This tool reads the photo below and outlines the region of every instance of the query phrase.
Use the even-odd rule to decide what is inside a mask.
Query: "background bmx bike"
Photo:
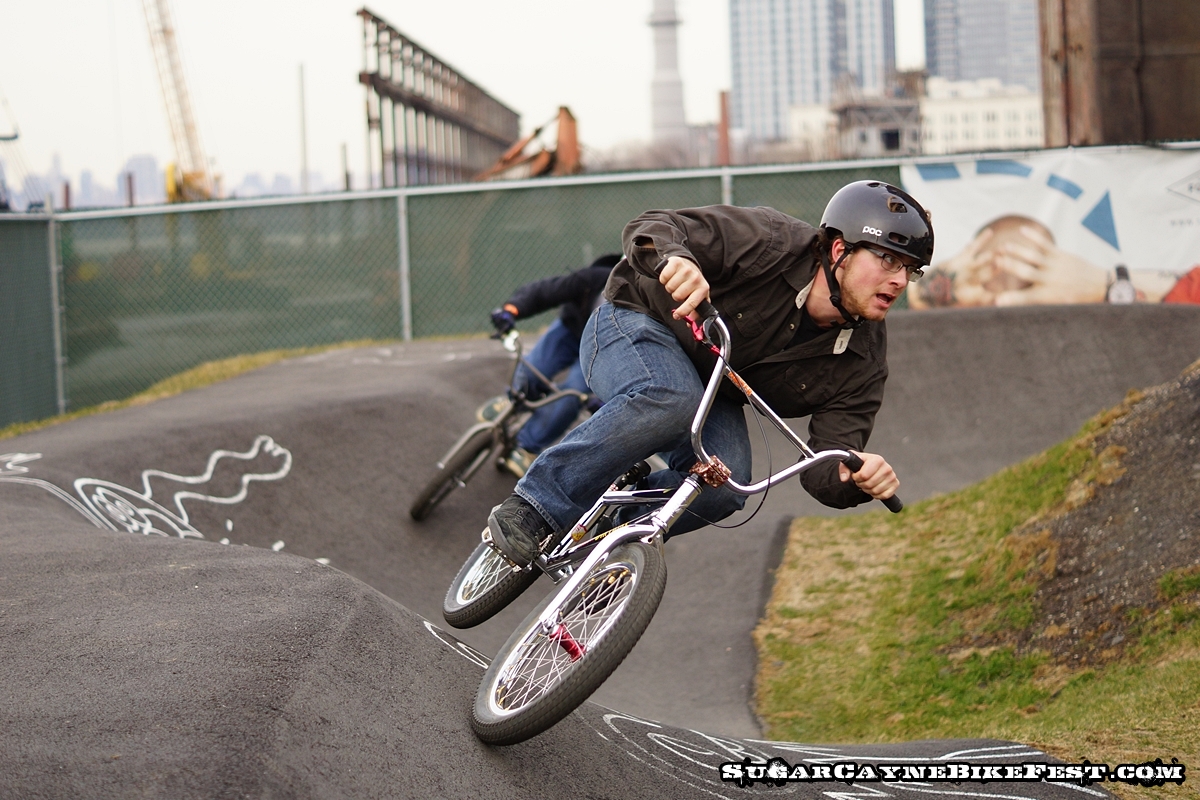
[[[536,410],[566,397],[575,397],[583,407],[592,399],[592,395],[574,390],[560,388],[524,357],[518,331],[514,328],[501,335],[494,335],[513,356],[513,371],[509,378],[506,402],[495,404],[492,417],[469,427],[438,461],[434,472],[410,506],[410,516],[417,521],[423,520],[454,488],[463,488],[485,463],[492,463],[502,470],[504,461],[517,446],[517,436]],[[523,367],[546,388],[546,393],[536,400],[528,398],[526,392],[512,390],[517,371]]]

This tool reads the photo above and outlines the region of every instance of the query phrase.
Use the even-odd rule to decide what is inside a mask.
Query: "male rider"
[[[527,355],[526,360],[545,377],[552,379],[563,370],[569,370],[558,384],[560,388],[589,392],[579,361],[580,340],[588,318],[603,299],[602,293],[612,269],[621,258],[620,254],[605,254],[596,259],[588,266],[570,273],[536,280],[518,287],[505,304],[491,312],[491,320],[499,335],[506,333],[514,327],[516,319],[529,317],[554,308],[560,308],[560,315],[547,329]],[[536,409],[518,434],[515,449],[504,456],[503,465],[518,478],[522,478],[536,455],[559,438],[577,417],[582,404],[576,397],[568,396]],[[549,387],[522,364],[514,375],[512,391],[523,393],[532,401],[548,394]],[[488,400],[476,413],[481,421],[490,421],[505,409],[510,401],[506,394]]]
[[[580,360],[588,384],[605,403],[600,410],[535,460],[511,497],[493,510],[488,523],[494,543],[514,562],[525,565],[575,521],[629,465],[658,452],[671,467],[649,475],[650,488],[677,487],[696,460],[688,431],[715,359],[693,336],[687,321],[701,301],[709,298],[730,326],[733,368],[784,418],[810,415],[809,444],[814,449],[844,448],[859,453],[865,465],[855,473],[830,461],[800,474],[805,489],[824,504],[841,508],[890,497],[900,484],[891,466],[879,455],[864,452],[882,396],[887,373],[885,316],[933,255],[933,233],[927,212],[905,191],[879,181],[859,181],[839,189],[827,206],[819,229],[772,209],[720,206],[644,213],[626,226],[623,237],[626,258],[615,267],[604,292],[608,301],[591,316],[581,341]],[[705,448],[719,456],[739,483],[750,482],[751,452],[740,392],[727,385],[716,399],[704,429]],[[725,488],[705,490],[668,534],[675,535],[724,518],[742,507],[745,498]]]

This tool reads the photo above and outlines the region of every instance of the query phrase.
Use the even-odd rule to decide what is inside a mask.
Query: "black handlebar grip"
[[[718,317],[720,312],[707,300],[703,300],[696,308],[695,311],[701,323],[704,324]],[[668,262],[669,258],[662,258],[654,268],[655,275],[659,275]],[[707,334],[707,325],[705,325],[705,330]]]
[[[696,308],[696,312],[703,321],[714,319],[720,314],[710,301],[704,299]]]
[[[849,468],[852,473],[860,470],[865,465],[861,458],[855,453],[851,452],[848,457],[843,460],[843,463]]]
[[[651,466],[645,461],[640,461],[617,480],[616,485],[622,489],[636,484],[649,475],[652,471]]]
[[[898,496],[894,495],[880,501],[893,513],[898,513],[903,510],[904,505]],[[852,472],[857,472],[863,467],[864,463],[860,457],[855,453],[851,453],[843,462]]]

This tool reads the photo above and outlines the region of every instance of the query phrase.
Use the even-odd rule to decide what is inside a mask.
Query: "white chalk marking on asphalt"
[[[40,453],[13,453],[0,455],[0,481],[35,486],[49,492],[65,502],[98,527],[136,533],[204,539],[204,535],[191,525],[184,501],[190,499],[228,505],[240,503],[246,498],[250,482],[280,480],[289,473],[292,465],[292,454],[267,435],[259,435],[246,453],[218,449],[210,455],[204,473],[194,476],[183,476],[159,470],[147,469],[142,472],[142,492],[108,481],[91,478],[77,478],[73,485],[82,503],[61,488],[47,481],[23,476],[30,471],[24,463],[42,458]],[[240,478],[240,489],[233,496],[221,497],[190,491],[175,492],[172,498],[176,511],[171,511],[152,498],[151,478],[156,477],[190,485],[202,485],[210,481],[219,462],[225,459],[250,461],[264,452],[280,460],[280,466],[271,473],[243,473]],[[225,526],[229,532],[233,529],[232,519],[226,519]]]

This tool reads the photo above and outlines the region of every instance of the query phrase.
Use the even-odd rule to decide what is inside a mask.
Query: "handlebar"
[[[892,513],[899,513],[905,506],[898,496],[894,495],[880,500]],[[862,459],[856,454],[852,452],[849,456],[841,461],[853,472],[857,472],[863,467],[864,463]]]
[[[696,312],[703,322],[707,322],[719,316],[719,313],[709,300],[703,300],[696,308]]]
[[[743,392],[754,407],[768,416],[780,431],[784,433],[807,457],[804,461],[783,470],[752,486],[744,486],[732,479],[725,481],[728,487],[741,494],[753,494],[823,461],[838,459],[855,473],[863,467],[862,458],[850,451],[832,450],[815,453],[787,425],[727,364],[731,347],[729,331],[711,302],[705,301],[696,309],[703,322],[698,323],[689,321],[697,340],[708,342],[717,356],[717,361],[691,428],[692,445],[697,455],[704,463],[713,464],[713,458],[704,450],[701,437],[704,424],[722,378],[727,376]],[[899,513],[904,507],[900,498],[894,495],[880,501],[893,513]]]
[[[505,349],[509,352],[520,354],[519,340],[520,335],[518,331],[515,327],[503,333],[497,330],[490,334],[489,338],[495,340],[499,340]]]

